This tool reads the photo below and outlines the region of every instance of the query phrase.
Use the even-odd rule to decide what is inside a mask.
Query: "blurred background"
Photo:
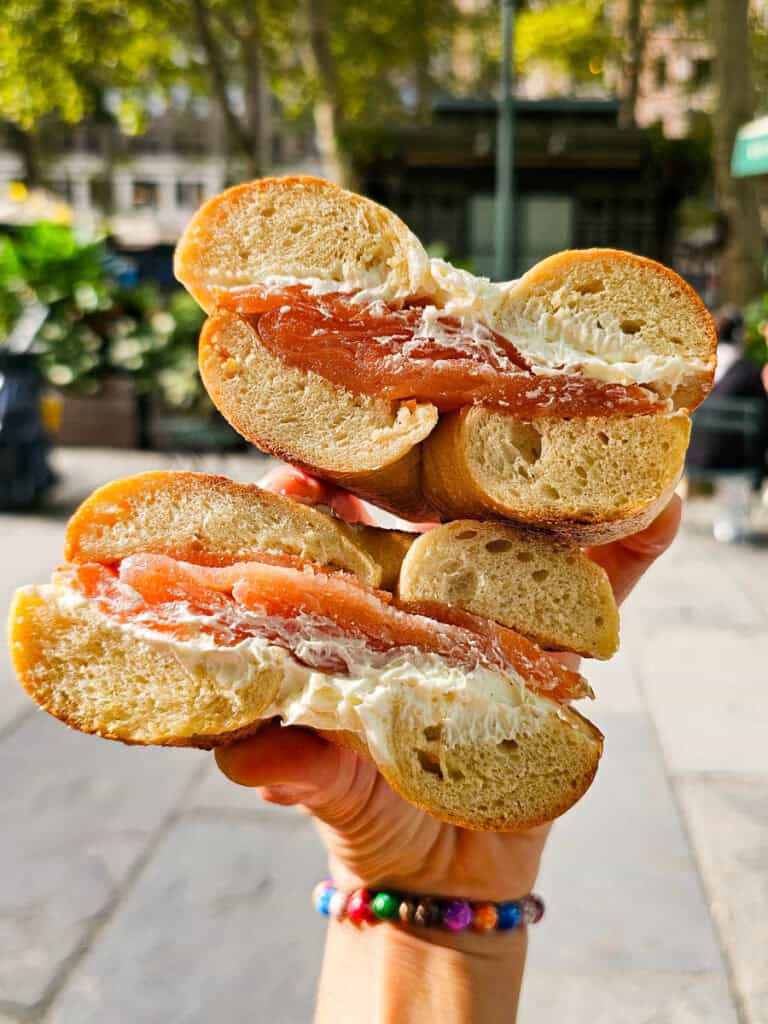
[[[681,540],[633,596],[624,618],[622,653],[609,665],[587,666],[599,698],[591,715],[607,734],[605,763],[591,792],[555,830],[539,887],[552,908],[534,937],[521,1017],[522,1024],[767,1024],[768,1014],[768,714],[768,500],[766,493],[768,350],[768,2],[758,0],[371,0],[361,5],[332,0],[5,0],[0,25],[0,545],[3,610],[15,585],[45,580],[61,556],[63,525],[76,504],[104,480],[149,468],[194,468],[258,480],[269,460],[247,448],[213,409],[196,374],[196,341],[203,315],[172,279],[172,246],[199,203],[232,183],[265,174],[319,174],[364,192],[400,214],[431,251],[479,274],[511,279],[551,253],[569,247],[614,246],[671,264],[697,289],[717,319],[720,359],[715,393],[698,412],[683,491],[688,497]],[[208,754],[130,749],[76,735],[32,709],[14,682],[5,650],[0,659],[0,1022],[173,1024],[240,1017],[286,1024],[309,1021],[324,929],[309,907],[309,891],[324,869],[319,845],[302,813],[268,806],[218,779]]]

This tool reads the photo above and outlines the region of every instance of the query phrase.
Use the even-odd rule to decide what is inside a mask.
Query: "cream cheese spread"
[[[420,292],[426,273],[428,261],[427,254],[415,236],[409,233],[406,255],[408,273],[404,288],[393,284],[391,272],[384,272],[381,267],[369,270],[362,268],[358,260],[340,261],[326,268],[322,276],[297,276],[291,273],[270,274],[258,279],[259,290],[266,294],[278,293],[287,288],[301,286],[312,296],[321,296],[336,293],[354,293],[354,301],[364,304],[376,301],[397,302],[404,300]],[[235,296],[239,290],[252,290],[252,282],[233,284],[227,289]],[[213,275],[221,278],[221,270],[217,267]]]
[[[435,301],[423,308],[422,319],[411,342],[404,344],[402,356],[408,358],[410,348],[428,337],[449,348],[480,349],[493,356],[500,368],[511,365],[493,339],[493,330],[514,345],[531,365],[534,372],[579,372],[585,376],[608,383],[652,385],[663,395],[670,395],[688,376],[708,373],[709,365],[705,360],[650,353],[640,338],[621,330],[619,323],[597,324],[594,312],[562,308],[556,312],[543,314],[537,322],[520,318],[512,325],[499,322],[497,311],[515,282],[501,284],[474,275],[437,258],[428,259],[417,239],[409,249],[409,274],[412,290],[407,296],[392,288],[388,278],[382,281],[380,271],[361,272],[358,268],[340,268],[342,283],[336,278],[295,277],[288,275],[270,275],[259,284],[267,293],[294,285],[304,286],[310,295],[319,296],[335,293],[350,293],[350,300],[363,305],[378,302],[395,304],[407,298],[427,297]],[[446,330],[440,321],[448,317],[458,321],[461,330]],[[601,323],[611,317],[601,316]]]
[[[62,582],[32,588],[45,600],[53,601],[63,614],[81,612],[87,607],[88,616],[102,617],[111,629],[127,634],[132,640],[173,656],[187,673],[193,676],[204,674],[235,694],[250,685],[260,669],[279,669],[284,681],[274,701],[261,713],[264,719],[280,717],[285,724],[302,725],[325,730],[348,730],[363,735],[372,754],[382,763],[391,762],[390,725],[395,707],[410,709],[424,727],[441,724],[445,744],[499,742],[515,738],[523,728],[529,732],[543,717],[557,711],[558,705],[531,692],[515,672],[502,673],[479,666],[469,670],[457,666],[438,655],[407,647],[386,653],[372,651],[360,640],[311,635],[294,644],[296,659],[288,650],[258,636],[229,647],[217,646],[213,637],[203,633],[183,641],[133,622],[121,622],[101,612],[90,600]],[[348,672],[319,671],[302,662],[316,661],[318,655],[332,655]],[[185,621],[195,623],[191,614]]]

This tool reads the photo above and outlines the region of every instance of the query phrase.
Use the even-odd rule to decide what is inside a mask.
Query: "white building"
[[[64,200],[71,208],[77,225],[87,230],[105,227],[122,245],[139,248],[174,242],[200,203],[242,177],[228,153],[226,138],[216,107],[198,97],[191,103],[163,105],[141,136],[128,137],[109,124],[86,123],[73,129],[55,124],[45,140],[44,183],[47,189]],[[276,120],[271,173],[318,173],[320,163],[313,152],[312,137]],[[10,184],[26,179],[22,157],[3,145],[0,137],[0,198],[7,195]]]

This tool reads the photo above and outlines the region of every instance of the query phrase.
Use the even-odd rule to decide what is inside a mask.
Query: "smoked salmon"
[[[302,569],[260,561],[250,561],[219,568],[180,562],[163,555],[141,554],[128,557],[114,568],[97,563],[64,566],[58,578],[94,601],[101,611],[120,622],[131,623],[185,640],[202,633],[213,636],[218,645],[231,646],[250,637],[261,637],[288,649],[303,663],[325,671],[344,672],[348,668],[336,645],[324,646],[322,640],[354,641],[369,651],[383,653],[404,647],[439,656],[469,671],[478,665],[519,676],[529,688],[561,702],[590,694],[583,677],[551,659],[535,644],[511,630],[467,613],[437,605],[400,605],[387,593],[369,587],[343,572],[326,572],[308,563]]]
[[[263,345],[287,365],[316,373],[354,393],[375,394],[389,401],[410,400],[429,401],[444,413],[467,405],[481,404],[508,410],[524,417],[601,415],[622,417],[664,411],[664,403],[642,386],[600,381],[580,375],[577,370],[534,368],[512,342],[473,317],[441,316],[421,303],[410,303],[394,310],[380,301],[362,305],[339,293],[315,296],[298,286],[270,294],[260,294],[257,289],[244,288],[218,296],[220,305],[244,317],[257,332]]]

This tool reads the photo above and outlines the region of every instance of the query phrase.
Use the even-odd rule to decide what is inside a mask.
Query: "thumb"
[[[615,542],[586,549],[588,556],[606,570],[613,588],[617,603],[621,603],[651,566],[669,547],[677,534],[681,518],[682,502],[676,494],[658,517],[644,530]]]
[[[269,802],[284,805],[303,804],[324,821],[335,823],[348,814],[350,802],[357,797],[356,789],[359,783],[359,759],[352,751],[325,740],[314,732],[296,727],[281,727],[276,721],[267,725],[254,736],[216,749],[215,756],[218,767],[232,781],[240,785],[257,788],[262,798]]]

